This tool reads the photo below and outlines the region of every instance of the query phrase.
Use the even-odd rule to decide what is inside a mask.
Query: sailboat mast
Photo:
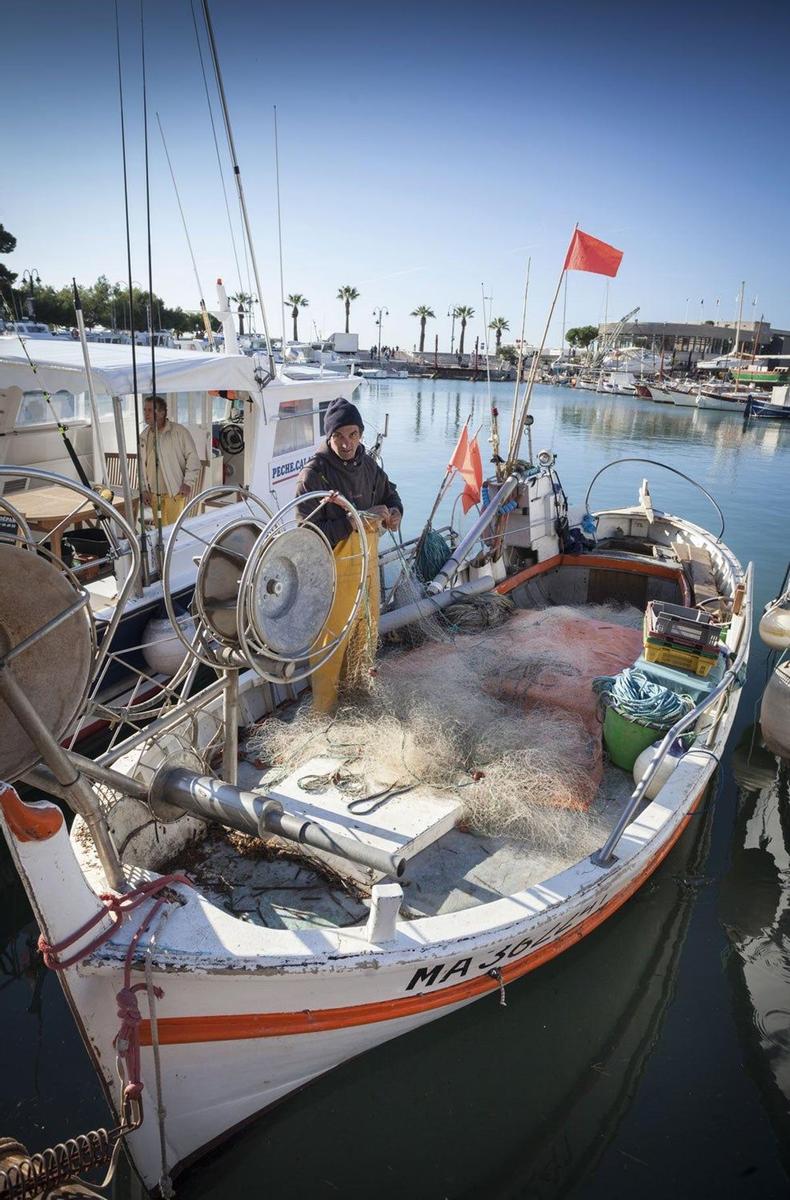
[[[250,224],[230,121],[228,108],[209,8],[208,0],[202,0],[202,4],[210,49],[221,103],[236,187],[245,230],[246,239],[250,254],[261,313],[269,363],[270,378],[274,379],[276,374],[257,261],[252,238]]]
[[[733,351],[733,357],[736,358],[738,353],[741,328],[743,303],[744,297],[745,281],[742,281],[741,284],[739,300],[739,308],[736,326],[736,334],[735,343]],[[739,381],[736,367],[736,385],[735,390],[738,391],[738,387]]]

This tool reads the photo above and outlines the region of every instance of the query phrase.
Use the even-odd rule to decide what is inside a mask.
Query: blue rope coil
[[[633,668],[626,668],[616,676],[602,676],[591,681],[594,691],[601,696],[604,704],[609,705],[624,718],[661,730],[667,730],[694,706],[692,696],[679,694],[652,680],[643,672]]]

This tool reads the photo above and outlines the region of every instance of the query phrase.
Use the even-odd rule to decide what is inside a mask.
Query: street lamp
[[[378,327],[378,343],[377,358],[380,362],[381,354],[381,347],[382,325],[384,315],[389,315],[387,307],[381,307],[373,310],[373,315],[377,318],[376,323]]]
[[[30,319],[35,321],[35,298],[34,287],[36,283],[40,285],[41,281],[38,271],[35,269],[29,269],[24,271],[22,277],[23,285],[25,281],[29,282],[30,288],[30,296],[26,301],[26,305]]]
[[[447,316],[452,316],[451,337],[451,346],[450,353],[452,357],[454,347],[454,328],[457,315],[457,306],[453,305],[448,309]]]

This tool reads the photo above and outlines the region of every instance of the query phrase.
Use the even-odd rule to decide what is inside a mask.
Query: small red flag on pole
[[[565,260],[564,270],[575,270],[601,274],[612,277],[616,275],[624,253],[609,244],[593,237],[577,228],[574,232]]]

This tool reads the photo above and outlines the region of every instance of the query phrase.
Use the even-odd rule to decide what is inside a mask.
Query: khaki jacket
[[[163,428],[157,432],[159,479],[158,487],[156,481],[156,463],[153,430],[147,425],[140,438],[142,457],[144,487],[153,494],[175,496],[184,483],[192,489],[200,477],[201,465],[193,439],[188,429],[183,425],[167,420]]]

